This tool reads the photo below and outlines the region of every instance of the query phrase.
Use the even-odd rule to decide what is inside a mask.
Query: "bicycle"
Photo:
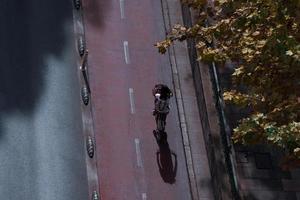
[[[169,106],[169,100],[173,95],[172,91],[168,88],[168,86],[161,84],[156,84],[154,88],[152,90],[152,94],[154,97],[154,103],[155,107],[153,113],[155,117],[156,125],[156,130],[153,130],[154,135],[158,143],[159,143],[163,140],[161,139],[166,139],[167,135],[165,131],[166,121],[167,114],[168,114],[170,109]]]
[[[156,106],[157,109],[155,109],[154,113],[153,113],[155,117],[156,125],[156,130],[153,131],[154,135],[158,142],[162,142],[160,141],[165,138],[166,134],[165,132],[166,120],[167,115],[169,111],[169,106],[167,101],[163,101],[165,102],[159,102],[165,104],[162,106]],[[159,108],[163,108],[164,109],[159,109]]]

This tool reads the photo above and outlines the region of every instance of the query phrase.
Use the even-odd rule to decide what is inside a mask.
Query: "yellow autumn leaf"
[[[243,48],[242,51],[243,54],[247,54],[248,53],[250,54],[254,51],[252,49],[248,48]]]
[[[287,50],[289,51],[286,51],[286,55],[291,56],[293,55],[293,52],[291,50]]]
[[[257,43],[257,47],[260,48],[261,48],[266,44],[267,40],[259,40]]]
[[[294,153],[297,154],[295,155],[300,154],[300,148],[295,148],[294,151]]]
[[[233,98],[233,96],[231,92],[224,92],[223,95],[224,100],[227,101],[231,101]]]
[[[256,32],[252,33],[252,36],[257,36],[261,33],[258,31],[254,31]]]
[[[239,67],[238,69],[237,67],[232,75],[234,76],[238,76],[243,73],[244,73],[244,67]]]

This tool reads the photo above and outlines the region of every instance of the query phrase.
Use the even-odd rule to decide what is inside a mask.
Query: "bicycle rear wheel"
[[[157,130],[160,132],[164,132],[165,128],[165,119],[164,114],[158,113],[156,116],[156,120]]]

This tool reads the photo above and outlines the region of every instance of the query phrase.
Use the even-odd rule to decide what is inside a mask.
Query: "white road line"
[[[124,9],[125,0],[120,0],[120,7],[121,19],[124,19],[125,18],[125,14]]]
[[[135,144],[137,159],[137,165],[138,167],[142,167],[141,151],[140,148],[140,140],[137,138],[135,138]]]
[[[133,93],[134,93],[133,88],[129,88],[129,96],[130,100],[131,114],[134,114],[135,112],[134,96]]]
[[[142,193],[142,200],[147,200],[147,196],[146,193]]]
[[[125,59],[125,63],[128,64],[130,63],[129,54],[129,52],[128,41],[124,41],[124,51]]]

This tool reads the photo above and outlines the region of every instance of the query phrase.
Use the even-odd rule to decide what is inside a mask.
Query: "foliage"
[[[236,143],[248,144],[265,143],[277,146],[285,150],[289,156],[300,158],[300,37],[300,0],[215,0],[213,6],[204,0],[185,0],[182,1],[199,13],[198,20],[191,28],[176,24],[165,40],[157,43],[156,45],[160,53],[165,53],[168,47],[175,41],[181,41],[191,38],[196,40],[199,59],[204,62],[215,62],[221,67],[229,60],[235,64],[235,70],[231,77],[234,85],[232,90],[224,92],[224,100],[242,107],[250,108],[251,112],[247,118],[242,119],[234,130],[232,139]]]

